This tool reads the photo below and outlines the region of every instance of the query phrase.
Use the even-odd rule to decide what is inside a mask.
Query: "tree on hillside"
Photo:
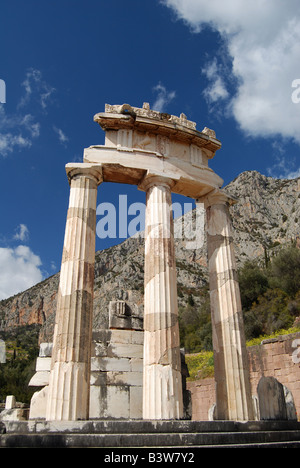
[[[295,297],[296,293],[300,290],[300,250],[292,245],[291,247],[281,250],[277,256],[272,260],[269,273],[271,286],[282,289],[285,292],[292,297]]]
[[[203,290],[203,301],[201,305],[196,305],[194,300],[190,294],[187,303],[185,307],[179,307],[179,318],[180,336],[181,346],[184,347],[187,352],[192,353],[199,352],[203,350],[212,350],[212,341],[211,320],[209,296],[208,290]]]
[[[290,313],[288,305],[289,305],[289,296],[283,291],[279,289],[268,289],[263,295],[259,296],[257,302],[255,302],[249,310],[244,313],[245,330],[246,338],[249,339],[258,337],[262,335],[266,335],[271,334],[280,329],[292,327],[294,321],[294,317]]]
[[[300,250],[293,246],[281,250],[271,261],[267,269],[260,269],[254,262],[247,262],[241,270],[239,274],[242,303],[244,312],[245,330],[247,339],[254,338],[264,334],[270,334],[280,329],[289,327],[293,325],[296,319],[300,314]]]
[[[238,276],[240,287],[242,305],[244,310],[249,310],[254,302],[257,301],[258,297],[267,291],[269,284],[268,279],[263,271],[260,269],[255,261],[247,261],[243,266],[239,272]]]

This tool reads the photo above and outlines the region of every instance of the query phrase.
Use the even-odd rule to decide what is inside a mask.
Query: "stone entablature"
[[[217,150],[221,148],[221,143],[215,137],[214,131],[206,128],[201,132],[197,131],[194,124],[186,119],[159,113],[146,108],[140,109],[126,105],[114,106],[106,105],[106,111],[95,115],[94,119],[105,131],[105,145],[95,145],[84,150],[84,163],[101,165],[103,181],[135,184],[140,188],[145,179],[152,176],[164,176],[174,181],[172,192],[195,198],[203,196],[212,190],[222,187],[223,181],[208,165],[208,160],[213,158]]]
[[[189,128],[189,129],[196,130],[196,123],[188,120],[187,119],[186,115],[182,113],[179,117],[157,111],[150,109],[149,103],[144,103],[142,108],[133,107],[128,104],[119,105],[115,105],[105,104],[105,114],[125,114],[129,115],[135,119],[142,117],[148,119],[154,120],[157,122],[162,122],[164,127],[168,124],[178,125]],[[100,114],[96,114],[95,119],[96,121],[104,115],[101,112]]]
[[[106,130],[115,128],[116,116],[120,120],[120,114],[131,117],[134,121],[135,128],[143,128],[143,131],[151,129],[155,129],[154,133],[160,133],[165,134],[169,133],[178,139],[182,138],[192,140],[200,147],[206,147],[210,149],[214,152],[221,147],[221,142],[216,139],[215,131],[206,127],[200,132],[196,130],[196,123],[188,120],[185,114],[182,113],[179,117],[157,111],[150,109],[149,103],[144,103],[142,108],[133,107],[128,104],[118,105],[105,104],[105,113],[99,113],[94,116],[94,120],[100,124],[102,128]],[[118,122],[117,130],[122,127],[127,128],[132,126],[132,120],[130,123],[130,118],[122,118],[122,122]],[[108,114],[116,114],[113,116]]]

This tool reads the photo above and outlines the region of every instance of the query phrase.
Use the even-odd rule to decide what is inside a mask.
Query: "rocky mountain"
[[[264,262],[266,255],[270,258],[276,249],[292,240],[297,242],[300,248],[299,224],[300,220],[300,178],[291,180],[276,179],[264,176],[255,171],[249,171],[241,174],[226,187],[226,191],[237,199],[237,203],[231,207],[237,261],[239,266],[249,259],[257,258]],[[120,244],[103,251],[96,251],[94,301],[94,329],[108,327],[108,318],[109,302],[115,300],[125,300],[138,316],[143,314],[143,287],[144,243],[142,235],[136,235]],[[204,212],[193,210],[194,211],[175,221],[178,292],[179,306],[185,306],[191,294],[195,303],[201,302],[204,290],[207,286],[207,269],[205,233],[202,238],[198,230],[198,246],[193,243],[193,233]],[[40,341],[51,341],[55,316],[56,300],[59,278],[59,273],[23,292],[0,302],[0,330],[6,331],[14,327],[36,323],[41,325]],[[179,235],[181,231],[185,233],[184,239]]]
[[[232,220],[235,232],[235,242],[237,258],[240,262],[247,258],[255,258],[262,255],[265,251],[270,255],[272,255],[273,250],[277,245],[281,245],[294,240],[300,244],[300,178],[290,180],[288,179],[275,179],[271,177],[266,177],[255,171],[249,171],[241,174],[226,187],[226,190],[239,201],[231,209]]]

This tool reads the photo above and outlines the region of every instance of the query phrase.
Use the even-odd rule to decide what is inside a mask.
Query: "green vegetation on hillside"
[[[269,335],[281,329],[286,329],[300,324],[300,319],[296,319],[300,316],[300,250],[293,245],[282,249],[271,259],[267,258],[263,265],[256,261],[247,261],[238,272],[239,278],[244,319],[246,339],[250,340],[265,335]],[[209,302],[209,293],[206,289],[203,293],[204,300],[201,306],[195,305],[194,301],[189,297],[187,305],[179,308],[179,319],[181,342],[187,353],[195,353],[212,350],[212,341],[211,320]]]
[[[214,364],[213,351],[203,351],[198,353],[192,354],[186,354],[185,357],[186,363],[189,371],[189,375],[188,380],[192,381],[205,378],[214,376]],[[287,329],[282,329],[275,332],[270,335],[263,335],[248,341],[247,340],[246,346],[253,346],[258,345],[264,340],[275,338],[279,336],[290,334],[300,331],[300,327],[294,327]]]
[[[39,352],[38,341],[40,326],[34,325],[16,327],[9,332],[1,332],[0,338],[5,341],[6,349],[6,363],[0,363],[0,402],[4,402],[7,395],[14,395],[17,401],[25,403],[29,403],[33,393],[36,389],[28,387],[29,381],[35,371],[35,362]]]
[[[247,340],[263,335],[269,335],[281,329],[291,327],[297,324],[297,318],[300,314],[300,250],[293,245],[279,251],[277,255],[263,267],[259,266],[256,262],[247,262],[239,272],[239,277],[242,303],[244,315],[245,328],[245,332]]]

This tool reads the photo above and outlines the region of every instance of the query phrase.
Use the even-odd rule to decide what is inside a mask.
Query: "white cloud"
[[[35,139],[39,137],[40,133],[40,124],[32,113],[26,113],[26,107],[34,110],[35,114],[41,113],[44,114],[46,108],[49,103],[50,97],[56,90],[43,80],[40,70],[31,69],[27,71],[25,79],[22,84],[24,92],[17,106],[17,112],[9,115],[6,113],[4,105],[0,104],[0,154],[5,157],[10,153],[30,147]],[[34,107],[33,103],[38,103]]]
[[[0,153],[3,157],[17,149],[27,148],[31,146],[32,142],[31,139],[37,137],[39,133],[39,124],[35,123],[32,116],[30,114],[26,115],[22,118],[13,115],[11,116],[6,115],[5,109],[3,105],[0,105]],[[24,129],[26,133],[30,132],[30,136],[26,135],[24,137]]]
[[[34,122],[34,117],[30,114],[26,114],[21,121],[20,124],[22,126],[30,133],[32,138],[37,138],[40,134],[40,125],[38,122]]]
[[[274,164],[271,167],[267,168],[267,174],[272,177],[282,179],[292,179],[300,177],[300,168],[296,169],[295,166],[294,161],[291,162],[291,160],[286,158],[286,156],[282,156],[282,157],[277,156],[276,155]]]
[[[161,0],[163,4],[173,9],[178,17],[186,22],[194,32],[200,32],[205,25],[209,25],[220,34],[231,61],[231,75],[236,81],[236,88],[234,94],[226,96],[227,89],[217,73],[215,81],[208,77],[210,83],[205,95],[215,102],[218,98],[223,100],[224,109],[230,109],[231,113],[245,133],[252,136],[272,137],[277,136],[286,137],[300,144],[299,120],[300,104],[293,103],[291,98],[293,90],[292,85],[294,80],[300,78],[299,62],[300,54],[300,4],[298,0],[254,0],[250,2],[246,0],[213,0],[209,2],[205,0]]]
[[[16,149],[20,149],[28,147],[30,147],[32,143],[29,139],[24,137],[20,134],[16,135],[14,135],[11,133],[6,133],[4,134],[0,133],[0,154],[3,156],[7,156],[7,154],[12,152]]]
[[[210,84],[204,91],[204,95],[208,102],[214,103],[220,99],[226,99],[229,95],[225,84],[222,76],[221,75],[222,72],[221,65],[217,63],[216,57],[212,61],[206,64],[202,71],[210,82]]]
[[[290,156],[291,155],[287,156],[284,142],[275,140],[272,144],[273,150],[273,164],[267,168],[267,175],[275,178],[284,179],[292,179],[300,177],[300,173],[299,160],[297,165],[296,159]]]
[[[33,99],[38,102],[40,106],[44,109],[46,109],[49,100],[51,96],[54,92],[55,88],[51,86],[45,81],[42,78],[42,73],[36,69],[31,68],[27,71],[25,79],[22,84],[24,88],[25,92],[20,101],[18,107],[21,108],[27,105],[29,101]]]
[[[69,139],[64,133],[61,129],[54,126],[53,127],[54,131],[57,133],[59,140],[62,144],[66,144],[67,143]]]
[[[165,109],[167,105],[168,104],[174,99],[176,95],[175,91],[167,91],[166,87],[160,83],[153,88],[153,89],[157,94],[156,101],[152,104],[151,108],[159,112],[165,112]]]
[[[41,281],[43,278],[40,268],[42,264],[40,258],[32,252],[30,248],[20,244],[17,248],[0,248],[0,300],[7,298],[25,290]]]
[[[16,233],[13,238],[16,240],[18,240],[23,241],[28,240],[29,236],[29,231],[26,225],[24,224],[20,224],[16,230]]]

